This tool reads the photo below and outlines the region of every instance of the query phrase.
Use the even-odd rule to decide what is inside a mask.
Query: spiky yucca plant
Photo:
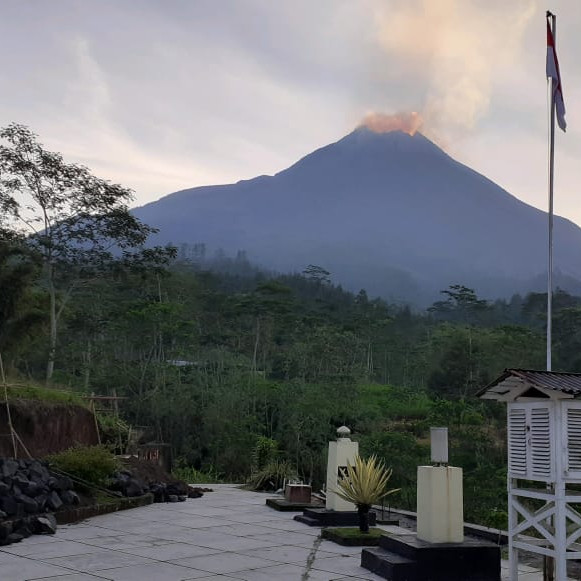
[[[267,463],[262,469],[251,476],[246,485],[250,490],[276,490],[282,487],[285,480],[287,481],[297,477],[296,471],[292,465],[288,460],[280,459],[275,459]]]
[[[374,455],[366,459],[356,456],[354,466],[347,462],[347,470],[342,472],[342,476],[338,483],[338,489],[334,491],[340,498],[357,506],[360,523],[360,531],[364,533],[369,532],[369,510],[373,504],[377,503],[387,496],[399,491],[401,489],[388,489],[388,483],[392,474],[392,469],[387,467]]]

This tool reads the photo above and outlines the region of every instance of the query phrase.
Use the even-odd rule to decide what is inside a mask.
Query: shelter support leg
[[[509,581],[518,581],[518,550],[514,546],[515,536],[514,531],[518,523],[518,514],[513,502],[515,500],[511,490],[512,486],[510,478],[508,482],[509,494],[508,518],[509,532]]]
[[[566,581],[567,577],[567,522],[567,506],[565,496],[565,484],[560,482],[555,485],[555,513],[554,520],[555,542],[555,581]]]

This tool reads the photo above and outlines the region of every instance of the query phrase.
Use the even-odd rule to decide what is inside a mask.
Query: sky
[[[422,131],[455,158],[482,173],[525,202],[547,210],[547,91],[545,73],[546,37],[545,9],[557,13],[557,40],[568,126],[566,133],[556,132],[555,212],[581,225],[581,86],[580,47],[581,1],[555,0],[545,5],[536,0],[141,0],[0,0],[0,86],[0,126],[16,121],[32,128],[47,148],[59,151],[69,160],[89,166],[95,174],[135,190],[135,205],[142,205],[174,191],[195,186],[233,182],[279,171],[317,148],[337,140],[354,129],[366,114],[417,112],[423,119]]]

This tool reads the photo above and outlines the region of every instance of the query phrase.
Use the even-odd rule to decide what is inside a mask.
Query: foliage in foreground
[[[365,506],[369,507],[379,502],[387,496],[399,491],[399,489],[388,489],[388,484],[393,472],[391,468],[387,469],[383,463],[374,456],[364,459],[359,456],[355,457],[354,466],[348,462],[347,467],[338,483],[338,489],[334,491],[339,497],[358,506]]]
[[[18,399],[33,400],[56,403],[71,404],[83,406],[87,406],[86,401],[78,394],[68,390],[49,388],[24,383],[20,384],[15,384],[9,383],[7,390],[8,396],[10,400]]]
[[[388,490],[387,486],[392,474],[392,469],[386,469],[383,463],[374,456],[369,457],[366,461],[357,454],[353,467],[348,461],[346,470],[342,474],[338,484],[338,489],[334,491],[340,498],[357,506],[360,522],[359,530],[363,533],[369,533],[369,510],[373,504],[378,503],[386,497],[398,491],[399,489]]]
[[[321,530],[321,537],[344,546],[378,546],[383,533],[383,529],[371,528],[367,531],[363,532],[358,528],[332,527]]]
[[[258,438],[252,454],[252,468],[253,472],[257,472],[265,468],[265,466],[276,458],[279,452],[278,443],[274,440],[260,435]]]
[[[101,446],[91,446],[89,447],[82,446],[71,448],[63,452],[49,456],[47,459],[52,466],[66,473],[86,481],[94,485],[101,486],[106,485],[108,480],[118,468],[118,464],[114,456],[105,448]]]
[[[174,255],[173,249],[142,249],[148,237],[157,230],[140,221],[128,211],[128,204],[133,200],[133,192],[127,188],[96,177],[86,167],[66,162],[60,153],[46,150],[31,130],[25,126],[14,123],[0,129],[0,223],[4,236],[20,240],[41,265],[49,297],[48,308],[49,327],[46,378],[48,384],[52,380],[57,354],[57,343],[62,311],[81,280],[101,276],[108,271],[129,266],[138,267],[145,263],[152,267],[162,264]],[[113,248],[121,249],[121,259],[115,255]]]
[[[146,429],[145,437],[170,443],[175,455],[201,474],[217,472],[223,481],[245,482],[251,474],[277,485],[280,466],[267,464],[278,459],[287,459],[301,479],[319,489],[325,481],[326,450],[339,425],[350,426],[364,456],[374,454],[394,467],[390,485],[402,491],[392,499],[399,508],[416,510],[416,468],[429,460],[428,432],[431,425],[449,426],[451,462],[464,469],[466,521],[497,527],[506,519],[506,461],[505,406],[481,403],[470,394],[508,367],[536,367],[544,362],[543,311],[546,297],[539,294],[487,303],[466,287],[455,285],[427,312],[422,313],[360,293],[356,296],[330,283],[327,276],[275,275],[254,269],[242,255],[220,261],[229,268],[208,272],[202,256],[189,260],[184,259],[166,272],[151,268],[125,269],[100,275],[62,266],[74,275],[74,292],[69,296],[61,285],[56,301],[62,308],[53,382],[104,395],[126,396],[119,404],[124,422]],[[26,333],[14,333],[23,326],[11,324],[31,311],[48,309],[47,273],[31,264],[28,274],[15,268],[28,256],[6,252],[4,272],[21,274],[18,296],[5,296],[14,307],[0,319],[5,367],[14,377],[43,378],[47,357],[47,317]],[[581,297],[555,292],[555,369],[581,371],[579,324],[581,320]],[[118,425],[109,425],[109,440],[124,443]],[[203,480],[201,475],[186,480]]]
[[[260,470],[251,476],[246,486],[251,490],[262,491],[260,490],[268,491],[270,490],[275,491],[281,489],[286,481],[292,480],[297,478],[297,474],[296,470],[288,460],[280,459],[276,459],[271,461]]]
[[[362,533],[359,528],[351,527],[333,527],[330,531],[334,535],[347,539],[358,539],[364,537],[379,537],[385,532],[381,529],[377,528],[372,528],[366,533]]]
[[[214,484],[223,482],[223,476],[213,469],[209,469],[208,471],[201,471],[191,466],[183,466],[175,468],[172,472],[172,476],[189,484]]]

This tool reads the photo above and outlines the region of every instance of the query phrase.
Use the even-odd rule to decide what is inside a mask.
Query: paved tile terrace
[[[280,513],[264,505],[268,495],[241,490],[233,485],[214,485],[214,492],[205,494],[203,498],[172,504],[158,504],[95,517],[79,524],[60,526],[54,536],[35,536],[0,549],[0,581],[24,581],[41,579],[48,581],[93,581],[100,579],[119,581],[230,581],[234,580],[257,581],[319,581],[378,580],[382,579],[360,566],[361,547],[343,547],[319,538],[320,529],[306,526],[293,520],[294,513]],[[530,567],[522,566],[519,578],[526,581],[541,581],[542,575]],[[503,579],[507,578],[507,563],[503,563]],[[386,531],[397,531],[398,527],[383,526]]]

